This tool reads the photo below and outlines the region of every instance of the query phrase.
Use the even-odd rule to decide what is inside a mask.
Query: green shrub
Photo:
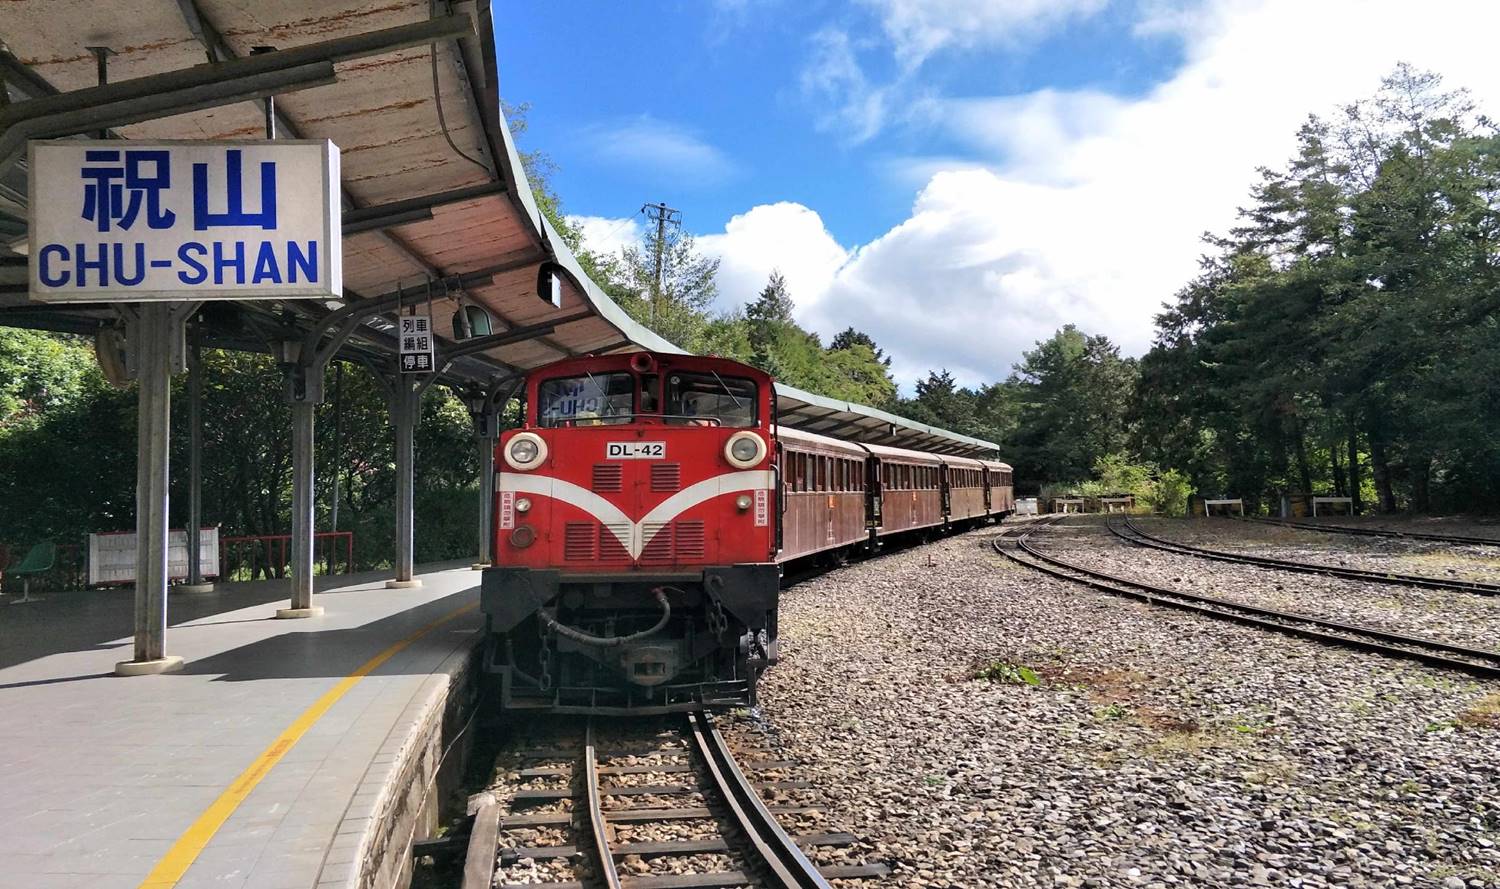
[[[1031,686],[1040,686],[1041,680],[1031,668],[1004,661],[998,661],[975,670],[974,678],[987,681],[1006,684],[1023,684]]]

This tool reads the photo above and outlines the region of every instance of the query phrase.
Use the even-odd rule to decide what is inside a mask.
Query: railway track
[[[1146,532],[1127,518],[1123,523],[1124,532],[1116,522],[1107,522],[1108,529],[1117,536],[1133,544],[1199,558],[1253,565],[1303,573],[1319,574],[1369,582],[1461,591],[1486,596],[1500,595],[1500,584],[1477,581],[1450,580],[1422,575],[1382,572],[1222,551],[1164,539]]]
[[[1061,579],[1079,583],[1096,590],[1178,610],[1338,646],[1465,672],[1485,678],[1500,678],[1500,652],[1455,645],[1438,640],[1390,632],[1371,627],[1326,620],[1314,616],[1251,605],[1219,597],[1176,590],[1088,568],[1038,549],[1027,539],[1037,528],[1036,524],[1019,530],[1014,550],[1005,546],[1011,540],[1002,534],[991,541],[996,551],[1017,563]]]
[[[879,863],[816,866],[804,850],[852,845],[858,840],[848,833],[818,833],[790,836],[776,818],[816,815],[816,806],[766,805],[760,791],[810,790],[811,785],[801,781],[754,781],[747,774],[784,771],[796,764],[771,759],[738,764],[709,714],[692,713],[665,745],[645,749],[623,746],[608,752],[597,744],[591,723],[581,750],[570,757],[562,752],[549,759],[571,759],[570,763],[521,769],[520,778],[565,781],[567,785],[518,789],[511,800],[512,814],[479,813],[471,836],[463,889],[520,887],[563,889],[682,889],[759,886],[792,889],[829,886],[828,879],[884,878],[890,869]],[[508,868],[526,862],[567,862],[574,878],[538,882],[529,874],[524,882],[495,882],[495,863]],[[521,846],[500,842],[501,836],[513,831],[525,837],[550,829],[574,837],[574,842]],[[652,825],[664,826],[671,839],[620,841],[615,837]],[[606,805],[606,800],[675,798],[683,804],[669,807],[648,805]],[[689,872],[670,873],[644,863],[676,858]],[[517,811],[550,804],[552,811]]]
[[[1378,537],[1383,537],[1442,542],[1454,545],[1476,545],[1500,547],[1500,539],[1474,536],[1450,535],[1425,532],[1413,532],[1373,528],[1364,528],[1342,525],[1326,524],[1249,516],[1245,517],[1231,516],[1241,520],[1330,533]]]

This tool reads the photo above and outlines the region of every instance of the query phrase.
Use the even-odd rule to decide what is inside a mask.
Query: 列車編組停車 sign
[[[41,301],[134,301],[158,299],[341,297],[341,215],[338,148],[328,141],[196,142],[72,141],[34,141],[30,147],[30,295]]]

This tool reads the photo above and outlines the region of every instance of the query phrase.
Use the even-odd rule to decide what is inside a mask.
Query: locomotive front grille
[[[618,492],[622,491],[623,468],[620,464],[601,463],[593,465],[592,474],[592,490],[596,492]]]
[[[654,492],[670,492],[679,490],[681,486],[681,468],[679,463],[659,463],[651,465],[650,472],[650,490]]]
[[[631,561],[630,553],[621,540],[622,535],[627,540],[632,527],[630,524],[622,524],[600,523],[597,537],[599,546],[597,560],[599,564],[612,565],[628,565]]]
[[[681,521],[675,523],[675,544],[677,557],[681,560],[695,559],[700,561],[705,555],[705,528],[703,520],[696,521]]]
[[[568,561],[593,561],[596,556],[596,539],[594,522],[566,522],[564,529],[564,559]]]
[[[647,523],[643,529],[647,542],[640,559],[642,564],[653,565],[671,564],[687,560],[702,560],[705,552],[705,534],[704,523],[699,520],[665,523]]]

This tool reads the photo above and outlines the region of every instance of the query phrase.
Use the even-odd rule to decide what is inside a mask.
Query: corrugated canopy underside
[[[636,349],[682,351],[634,322],[584,275],[576,260],[540,215],[500,111],[490,2],[438,3],[436,13],[467,16],[475,27],[454,38],[336,62],[336,83],[288,93],[277,98],[281,137],[330,140],[341,148],[345,213],[471,188],[490,193],[431,206],[432,216],[344,234],[344,282],[349,301],[403,291],[415,302],[430,303],[437,331],[449,331],[457,297],[484,305],[504,330],[569,319],[547,334],[483,351],[450,369],[455,378],[481,384],[573,355]],[[256,46],[285,50],[425,21],[435,14],[431,0],[326,0],[318,3],[284,0],[19,0],[0,8],[0,37],[22,64],[57,91],[70,92],[98,84],[93,46],[107,46],[110,83],[251,55]],[[964,454],[994,453],[994,444],[918,424],[872,409],[782,387],[779,406],[788,425],[863,440]],[[130,139],[246,139],[265,134],[263,104],[242,101],[120,127],[115,134]],[[4,270],[12,293],[0,305],[31,318],[52,312],[113,322],[107,306],[41,306],[15,294],[15,265]],[[564,283],[561,308],[536,296],[537,267],[548,259],[561,263],[575,280]],[[25,220],[24,171],[12,171],[0,186],[0,210]],[[289,304],[304,324],[315,323],[323,311]],[[20,102],[32,96],[12,79],[9,97]],[[360,332],[365,342],[382,342],[372,328]],[[277,306],[246,304],[252,311],[275,311]]]

